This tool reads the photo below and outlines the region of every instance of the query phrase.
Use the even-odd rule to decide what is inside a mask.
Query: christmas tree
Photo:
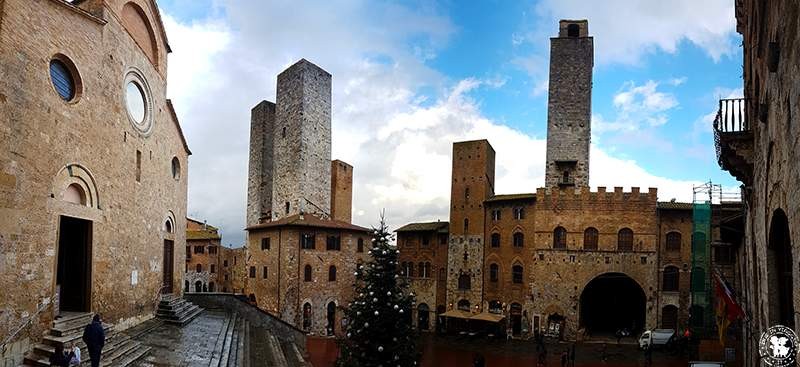
[[[414,302],[413,295],[407,292],[407,285],[398,275],[397,266],[398,250],[390,244],[391,237],[382,214],[379,228],[373,228],[373,245],[370,251],[371,260],[357,269],[354,300],[345,308],[345,314],[348,320],[345,335],[339,339],[340,353],[336,364],[341,367],[405,367],[418,365],[414,332],[411,327],[411,310]]]

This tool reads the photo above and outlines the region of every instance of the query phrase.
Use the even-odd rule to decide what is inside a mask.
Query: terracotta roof
[[[693,204],[691,203],[679,202],[673,202],[669,201],[671,202],[658,202],[657,205],[658,210],[659,209],[678,210],[692,210],[693,208]]]
[[[198,224],[201,225],[205,225],[208,230],[218,231],[218,228],[199,220],[194,219],[189,217],[186,217],[187,221],[193,222]]]
[[[411,223],[401,227],[394,231],[397,232],[402,232],[425,231],[435,231],[440,232],[447,233],[449,229],[449,222],[445,221],[439,221],[435,222],[431,222]]]
[[[485,202],[507,201],[514,200],[532,200],[536,198],[536,193],[521,193],[519,194],[515,194],[495,195],[485,200]]]
[[[198,231],[188,230],[186,232],[186,240],[211,240],[218,239],[216,240],[222,239],[218,233],[215,228],[215,230],[196,230]]]
[[[263,223],[247,227],[246,230],[254,230],[278,227],[289,226],[314,227],[337,229],[341,229],[364,232],[369,232],[369,229],[341,221],[322,219],[310,214],[305,214],[303,215],[298,214],[282,218],[278,220]]]

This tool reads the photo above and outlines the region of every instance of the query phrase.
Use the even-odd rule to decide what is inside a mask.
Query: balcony
[[[738,180],[748,186],[752,185],[753,163],[753,135],[752,128],[748,119],[748,100],[741,98],[737,99],[720,99],[719,104],[719,109],[714,122],[714,134],[716,151],[718,162],[721,168],[728,171]]]

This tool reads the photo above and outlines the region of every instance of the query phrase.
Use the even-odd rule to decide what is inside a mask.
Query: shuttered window
[[[65,64],[58,60],[52,60],[50,63],[50,76],[54,87],[63,100],[68,101],[72,100],[75,95],[75,84],[71,73]]]

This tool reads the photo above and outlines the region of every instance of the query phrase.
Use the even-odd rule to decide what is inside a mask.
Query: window
[[[466,218],[464,220],[464,232],[468,232],[469,230],[469,220],[470,219]]]
[[[680,251],[681,247],[681,234],[677,232],[671,232],[666,235],[666,251]]]
[[[209,246],[208,249],[208,253],[211,254],[217,254],[217,247],[215,246]]]
[[[465,201],[469,200],[470,195],[470,191],[468,187],[465,190]]]
[[[633,231],[628,228],[624,228],[618,231],[618,251],[633,251]]]
[[[663,270],[663,274],[662,291],[679,291],[679,269],[674,266],[668,266]]]
[[[145,114],[145,98],[141,86],[135,81],[129,81],[126,86],[126,104],[129,115],[133,120],[136,123],[140,124],[144,122]]]
[[[263,266],[262,269],[262,279],[267,279],[268,277],[268,268],[267,266]]]
[[[457,304],[457,308],[462,311],[470,311],[470,305],[469,301],[462,299]]]
[[[186,260],[190,260],[191,258],[191,246],[186,246],[186,252],[185,250],[186,256]]]
[[[490,267],[490,281],[493,282],[498,282],[499,276],[499,266],[496,264],[491,264]]]
[[[523,268],[521,265],[517,264],[512,267],[512,282],[515,284],[521,284],[523,279]]]
[[[326,249],[329,250],[336,250],[336,251],[340,250],[341,241],[340,240],[340,236],[336,236],[332,235],[327,237],[326,245]]]
[[[497,221],[501,220],[501,210],[499,209],[495,209],[491,211],[491,217],[493,221]]]
[[[287,202],[285,202],[285,214],[288,215],[290,210],[290,204],[287,200]]]
[[[562,174],[562,183],[567,184],[571,183],[570,178],[570,173],[568,170],[564,170]]]
[[[310,265],[305,265],[304,270],[304,281],[307,282],[311,282],[312,280],[312,269]]]
[[[516,247],[523,247],[524,245],[524,236],[521,232],[517,232],[513,234],[513,246]]]
[[[427,235],[423,235],[422,238],[422,245],[424,246],[428,246],[430,241],[429,236]]]
[[[554,229],[553,234],[553,249],[566,249],[567,245],[567,230],[563,227],[559,226]]]
[[[516,220],[520,220],[524,219],[525,216],[523,207],[516,207],[518,208],[514,208],[514,219]]]
[[[336,272],[337,270],[335,266],[330,266],[329,269],[328,276],[328,280],[331,281],[336,281]]]
[[[431,264],[430,262],[426,262],[424,267],[425,273],[424,277],[426,278],[430,278],[431,276]]]
[[[418,263],[418,276],[422,278],[425,278],[425,267],[423,262],[419,262],[421,263]]]
[[[358,238],[357,245],[357,252],[362,253],[364,252],[364,242],[363,238]]]
[[[496,247],[494,248],[500,247],[500,242],[501,238],[499,233],[493,233],[491,236],[491,247]]]
[[[580,29],[579,31],[579,26],[580,25],[572,23],[574,24],[569,24],[567,28],[567,33],[568,37],[579,37]]]
[[[261,239],[261,250],[269,250],[271,247],[270,238],[268,237]]]
[[[194,253],[196,254],[200,254],[204,253],[204,246],[194,246]]]
[[[304,249],[314,249],[315,247],[315,238],[314,234],[308,233],[302,233],[300,234],[301,240],[301,248]]]
[[[461,290],[469,290],[471,287],[471,279],[469,275],[463,273],[459,276],[458,281],[458,289]]]
[[[255,266],[251,266],[249,269],[249,277],[251,278],[255,278],[256,276],[256,270]]]
[[[598,250],[598,240],[599,234],[597,229],[593,227],[588,227],[584,232],[584,247],[583,245],[584,250]]]
[[[197,273],[201,273],[202,271],[202,264],[197,264],[196,267],[196,271]]]
[[[175,180],[179,180],[181,171],[179,159],[177,157],[173,157],[171,164],[172,171],[172,175]]]
[[[124,92],[126,109],[129,120],[133,127],[140,133],[144,135],[149,135],[152,130],[153,125],[152,120],[152,104],[150,96],[150,89],[144,78],[137,69],[131,68],[126,74],[124,80]]]
[[[68,102],[73,100],[76,95],[76,85],[74,75],[66,63],[61,60],[55,59],[50,62],[49,68],[51,80],[51,82],[56,91],[63,100]]]
[[[286,136],[286,129],[285,125],[282,129],[282,138],[285,138]]]
[[[228,260],[224,260],[223,262],[223,266],[226,267],[228,267]]]
[[[216,273],[215,264],[210,264],[210,273]]]
[[[135,174],[135,178],[136,182],[141,182],[141,161],[142,157],[141,151],[137,150],[136,153],[136,161]]]
[[[446,269],[444,268],[440,268],[439,271],[439,281],[446,281]]]
[[[439,244],[442,245],[447,245],[448,239],[448,238],[447,234],[439,234]]]

